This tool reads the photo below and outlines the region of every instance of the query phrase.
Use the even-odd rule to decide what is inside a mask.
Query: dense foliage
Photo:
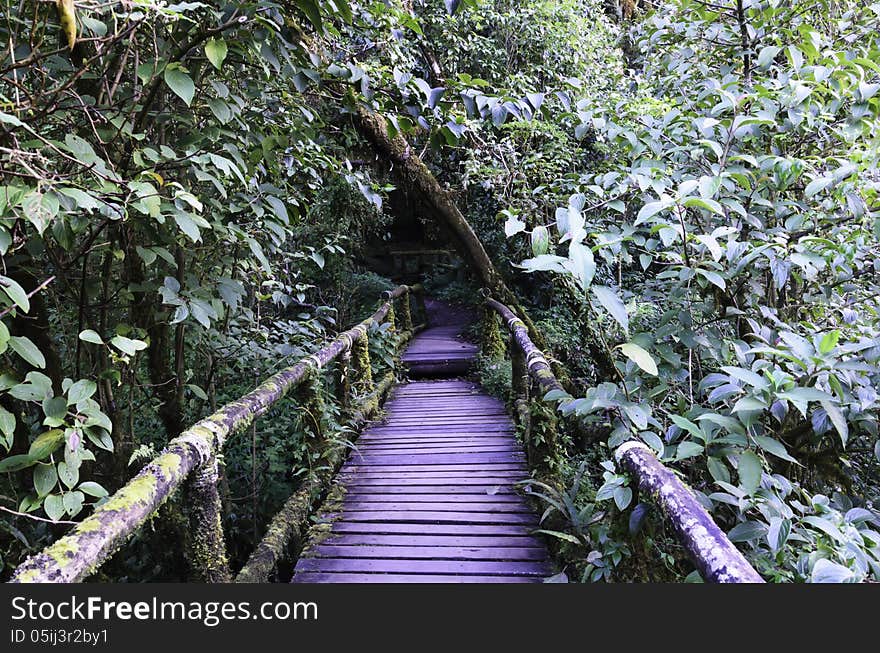
[[[339,0],[243,1],[223,3],[104,3],[87,0],[3,7],[0,25],[0,318],[0,552],[4,573],[80,519],[190,422],[316,347],[325,336],[361,318],[389,283],[358,264],[395,221],[387,195],[409,191],[392,185],[388,167],[354,127],[352,117],[365,108],[384,115],[391,136],[402,135],[447,189],[508,281],[533,312],[556,357],[568,367],[576,397],[558,408],[586,436],[553,465],[560,478],[540,489],[548,508],[544,529],[559,541],[570,580],[682,579],[693,569],[611,459],[611,448],[638,437],[687,480],[702,502],[767,579],[779,581],[880,580],[878,395],[880,234],[880,4],[859,2],[749,0],[642,2],[488,0],[369,2]],[[224,459],[224,501],[232,555],[246,556],[265,523],[312,465],[302,417],[286,403],[230,444]],[[139,537],[111,575],[161,578],[182,576],[163,541],[179,537],[171,505],[165,522]],[[502,396],[509,365],[489,362],[483,377]],[[446,294],[473,301],[476,287]],[[331,411],[327,429],[347,435]]]

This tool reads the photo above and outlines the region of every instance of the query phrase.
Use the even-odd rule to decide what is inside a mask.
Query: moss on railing
[[[648,447],[634,439],[617,448],[616,458],[637,481],[640,489],[658,505],[706,581],[725,583],[760,583],[764,581],[721,530],[683,482],[659,461]],[[527,375],[543,394],[555,390],[568,395],[556,378],[543,353],[533,344],[524,323],[507,307],[487,296],[485,305],[499,314],[511,333],[511,354],[513,361],[513,383],[520,422],[526,422],[530,464],[536,463],[531,447],[537,446],[533,414],[523,415],[530,392],[527,383],[524,388],[520,376]]]
[[[371,373],[367,335],[369,329],[387,320],[394,300],[408,295],[414,290],[407,286],[398,287],[372,316],[340,335],[318,351],[268,379],[248,394],[222,407],[175,438],[125,486],[115,493],[99,508],[56,542],[26,560],[16,569],[11,582],[78,582],[91,574],[126,542],[187,479],[191,479],[188,489],[190,510],[191,540],[189,556],[199,579],[207,581],[229,580],[224,539],[220,519],[220,501],[216,486],[217,478],[216,455],[220,453],[228,436],[247,427],[292,389],[345,352],[353,351],[359,393],[368,404],[360,409],[363,414],[371,414],[378,406]]]

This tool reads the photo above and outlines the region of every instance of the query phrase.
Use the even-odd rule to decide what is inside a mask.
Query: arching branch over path
[[[451,197],[406,140],[399,133],[393,137],[389,134],[384,117],[361,106],[353,117],[355,127],[383,160],[390,164],[391,172],[402,184],[407,191],[418,194],[418,200],[428,209],[430,217],[445,228],[452,236],[453,244],[484,285],[516,311],[527,326],[532,338],[540,348],[546,349],[546,344],[526,312],[514,294],[507,286],[491,260],[481,242]]]

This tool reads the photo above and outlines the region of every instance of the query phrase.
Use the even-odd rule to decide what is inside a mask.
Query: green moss
[[[500,360],[505,357],[506,349],[505,342],[501,334],[498,318],[495,312],[489,308],[484,308],[482,323],[481,343],[483,356],[490,360]]]
[[[100,520],[95,518],[89,518],[80,523],[76,529],[76,533],[81,534],[100,531],[103,526]]]
[[[144,474],[137,477],[119,491],[106,503],[101,506],[96,512],[96,514],[114,511],[125,512],[138,503],[148,503],[155,495],[157,488],[157,479],[153,476],[148,474]]]
[[[74,537],[65,537],[58,541],[46,550],[46,554],[52,558],[57,563],[59,567],[64,567],[74,558],[79,551],[79,545]]]
[[[166,480],[170,480],[180,473],[181,456],[171,453],[166,453],[155,460],[154,463],[162,472]]]

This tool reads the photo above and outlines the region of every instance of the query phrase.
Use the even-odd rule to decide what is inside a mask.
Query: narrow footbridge
[[[529,477],[526,460],[503,402],[486,394],[477,384],[459,379],[408,381],[396,386],[385,406],[385,418],[364,431],[336,480],[342,499],[335,512],[324,513],[296,567],[294,582],[535,582],[553,573],[543,539],[531,533],[539,526],[534,506],[516,492],[513,484]],[[467,371],[478,350],[459,336],[464,324],[429,328],[416,336],[402,357],[412,373],[456,374]]]
[[[534,428],[532,414],[560,415],[555,410],[574,398],[555,376],[553,366],[532,341],[528,326],[508,307],[486,295],[481,323],[481,348],[461,338],[468,318],[451,310],[428,310],[421,286],[400,286],[386,293],[376,313],[182,433],[108,500],[56,542],[24,561],[15,571],[12,582],[78,582],[88,578],[173,496],[180,494],[190,522],[185,550],[192,580],[206,582],[261,582],[281,580],[278,563],[295,559],[293,583],[364,582],[541,582],[559,571],[539,533],[538,505],[519,491],[524,480],[537,475],[550,482],[546,459],[565,454],[545,429]],[[289,393],[310,410],[324,410],[329,396],[359,436],[352,449],[337,444],[342,439],[316,429],[306,439],[316,465],[269,524],[244,566],[233,574],[225,544],[219,461],[226,442],[264,415]],[[618,446],[614,455],[646,498],[656,504],[705,580],[713,582],[763,582],[759,576],[697,501],[693,493],[637,438]],[[467,378],[478,352],[491,359],[511,358],[513,400],[509,407]],[[378,347],[390,348],[379,362],[370,352]],[[575,428],[560,416],[554,428]],[[549,406],[536,412],[530,408],[543,402]]]

